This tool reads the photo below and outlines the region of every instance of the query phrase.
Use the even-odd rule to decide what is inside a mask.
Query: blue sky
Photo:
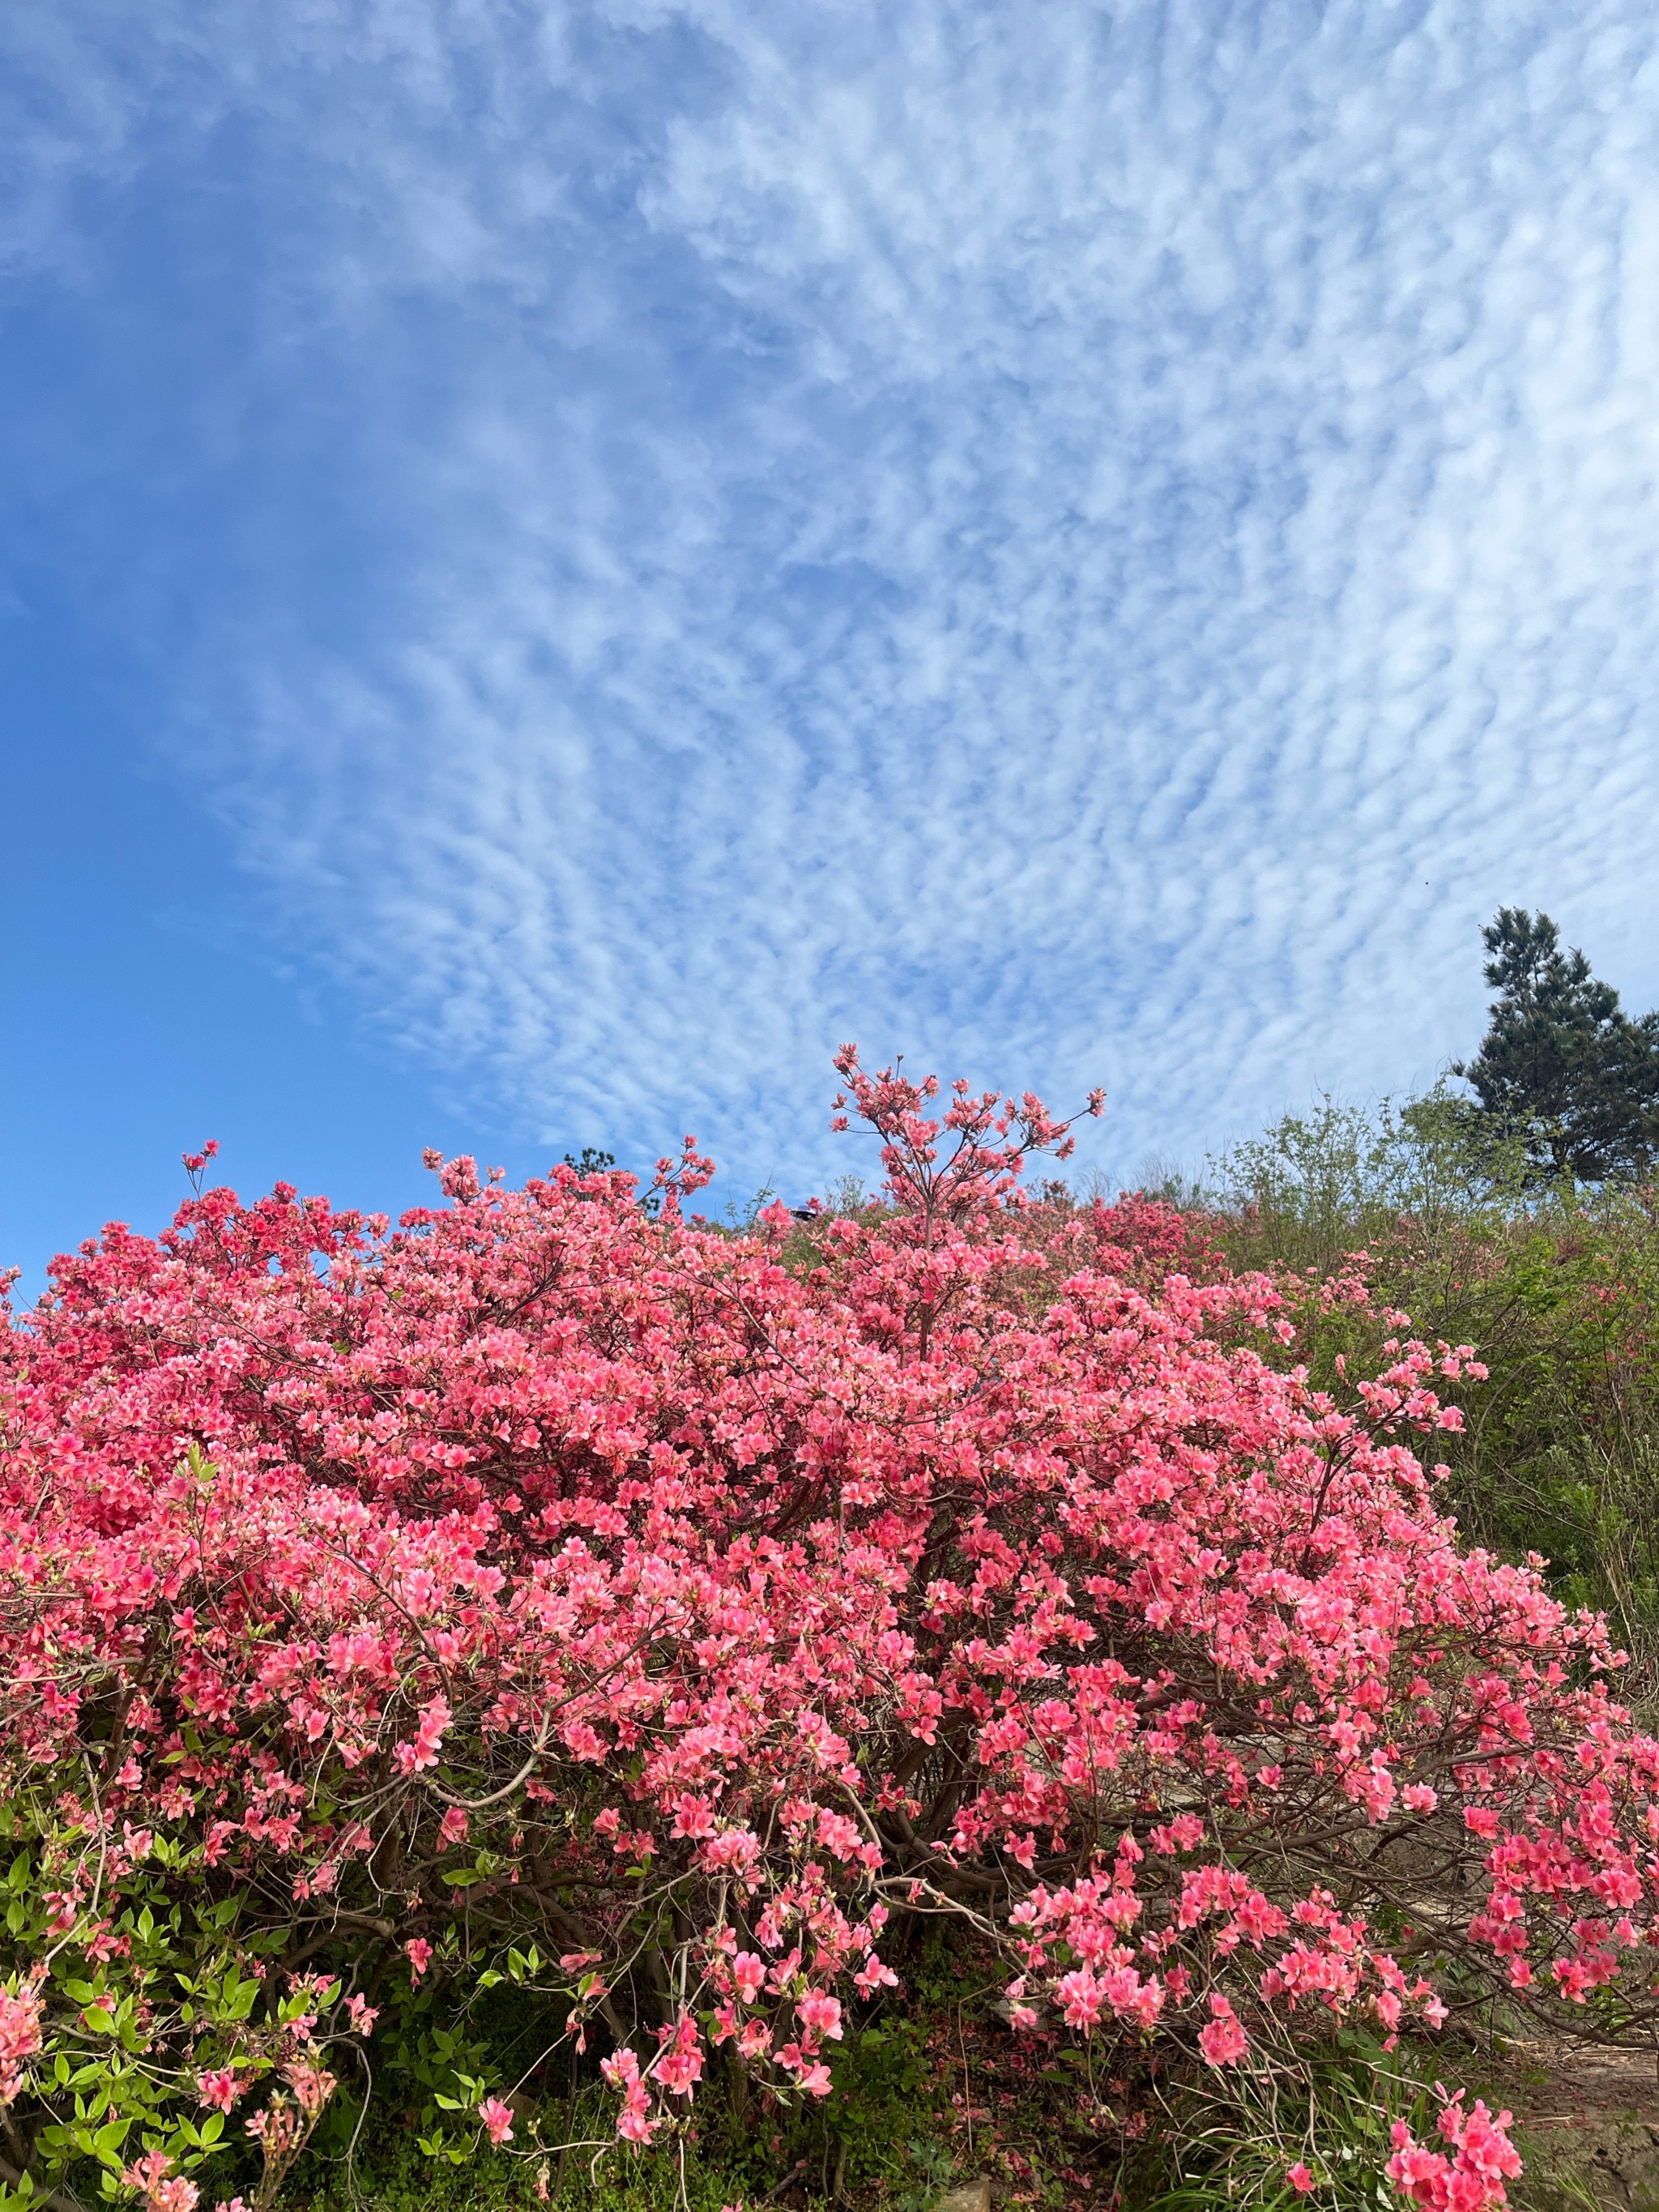
[[[217,1134],[228,1176],[395,1206],[421,1194],[420,1147],[470,1148],[520,1173],[586,1141],[637,1163],[695,1129],[738,1192],[770,1177],[796,1197],[848,1164],[824,1127],[837,1042],[1069,1100],[1109,1085],[1094,1162],[1127,1177],[1152,1153],[1189,1162],[1321,1084],[1358,1096],[1424,1081],[1480,1034],[1478,925],[1501,902],[1546,906],[1638,1009],[1659,1000],[1659,21],[1646,4],[1153,5],[736,4],[58,0],[0,19],[0,652],[7,763],[2,1255],[27,1271],[112,1215],[155,1226],[179,1193],[179,1150]]]

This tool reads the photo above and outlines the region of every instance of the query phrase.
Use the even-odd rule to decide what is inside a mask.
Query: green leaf
[[[92,2152],[104,2163],[121,2163],[118,2154],[132,2124],[131,2116],[118,2116],[99,2129],[92,2139]]]

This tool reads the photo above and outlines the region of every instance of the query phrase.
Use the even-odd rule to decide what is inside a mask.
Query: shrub
[[[278,1189],[252,1205],[204,1189],[155,1242],[113,1228],[68,1260],[0,1351],[0,1746],[12,1856],[0,2063],[9,2169],[48,2187],[78,2160],[170,2212],[185,2212],[239,2110],[265,2152],[265,2197],[372,2030],[426,2090],[423,2141],[433,2154],[543,2140],[520,2099],[556,2047],[599,2061],[625,2141],[672,2136],[718,2062],[737,2097],[820,2098],[853,2011],[894,1981],[893,1936],[926,1915],[945,1915],[1005,1964],[1010,2020],[1074,2034],[1097,2101],[1097,2065],[1166,2082],[1271,2074],[1346,2019],[1422,2032],[1496,1991],[1613,2033],[1651,2018],[1659,1752],[1611,1698],[1605,1630],[1554,1601],[1534,1571],[1460,1548],[1417,1449],[1460,1422],[1440,1391],[1472,1372],[1467,1347],[1389,1338],[1379,1376],[1328,1391],[1269,1362],[1295,1332],[1267,1277],[1161,1272],[1203,1244],[1165,1210],[1021,1206],[1023,1161],[1067,1141],[1041,1106],[865,1074],[848,1049],[842,1105],[882,1139],[887,1203],[801,1231],[775,1206],[741,1237],[688,1225],[679,1203],[710,1171],[690,1141],[647,1215],[629,1176],[562,1168],[520,1189],[435,1159],[446,1201],[386,1224]],[[539,2003],[540,2037],[516,2081],[494,2078],[468,2001],[514,1985]],[[1510,2155],[1486,2120],[1449,2203],[1500,2202]],[[1411,2186],[1426,2204],[1455,2168],[1413,2148]]]
[[[1327,1101],[1315,1114],[1288,1116],[1220,1163],[1224,1193],[1207,1217],[1210,1235],[1237,1265],[1267,1267],[1298,1323],[1297,1352],[1320,1382],[1334,1382],[1338,1356],[1355,1372],[1382,1358],[1382,1343],[1407,1310],[1421,1334],[1477,1343],[1492,1377],[1466,1395],[1466,1426],[1445,1440],[1449,1498],[1465,1535],[1510,1555],[1547,1554],[1549,1585],[1569,1602],[1603,1609],[1636,1662],[1626,1689],[1645,1706],[1659,1697],[1659,1190],[1651,1186],[1526,1187],[1524,1156],[1511,1158],[1501,1176],[1472,1167],[1455,1101],[1434,1092],[1395,1113],[1385,1103],[1374,1115]],[[1361,1279],[1368,1294],[1356,1301],[1338,1286]]]

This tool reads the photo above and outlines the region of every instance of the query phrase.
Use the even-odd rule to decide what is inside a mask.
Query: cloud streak
[[[101,518],[149,548],[139,580],[88,565],[116,619],[167,640],[161,716],[175,760],[223,817],[296,945],[346,977],[380,1028],[538,1133],[643,1140],[684,1121],[757,1170],[811,1177],[829,1155],[779,1117],[817,1104],[840,1038],[1071,1097],[1103,1074],[1113,1092],[1112,1160],[1200,1150],[1317,1080],[1363,1090],[1425,1076],[1480,1030],[1475,924],[1501,900],[1547,904],[1643,1006],[1659,994],[1652,848],[1659,777],[1652,673],[1659,637],[1659,73],[1650,11],[1636,6],[884,7],[329,8],[289,15],[155,7],[119,24],[72,0],[32,29],[10,282],[68,327],[131,328],[145,371],[135,397],[100,412],[97,380],[42,404],[59,434],[27,477],[65,563]],[[92,446],[99,497],[62,456]]]

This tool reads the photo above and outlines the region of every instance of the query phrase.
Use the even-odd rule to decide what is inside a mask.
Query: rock
[[[945,2193],[935,2199],[928,2212],[991,2212],[991,2185],[988,2177],[982,2176]]]
[[[1638,2121],[1588,2122],[1522,2134],[1527,2163],[1523,2200],[1537,2212],[1583,2212],[1589,2203],[1608,2212],[1659,2212],[1659,2130]]]

